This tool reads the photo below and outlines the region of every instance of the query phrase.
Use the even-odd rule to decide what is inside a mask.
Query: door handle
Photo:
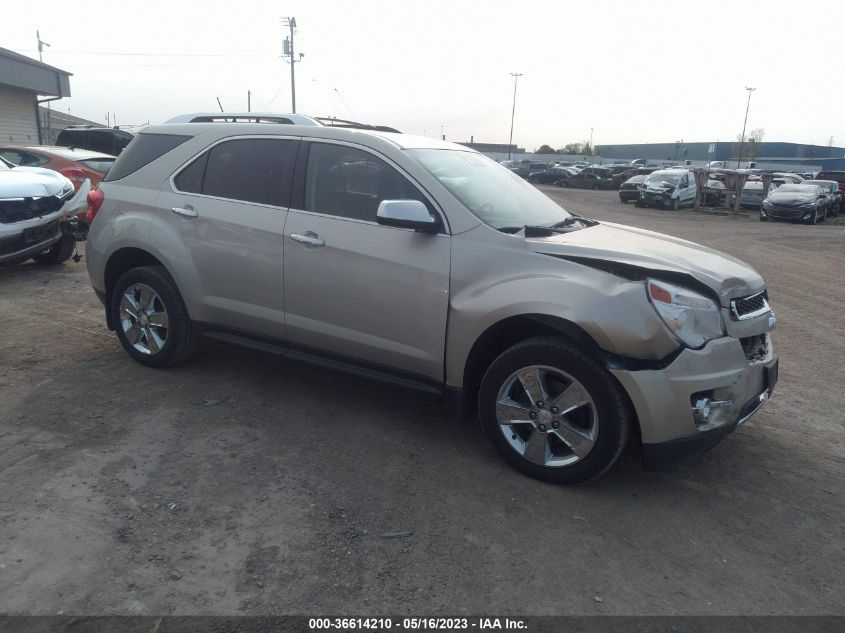
[[[318,235],[310,231],[304,234],[291,233],[289,237],[293,240],[314,247],[322,247],[325,243]]]
[[[190,205],[186,205],[183,207],[172,207],[171,210],[173,213],[187,218],[194,218],[198,217],[198,212]]]

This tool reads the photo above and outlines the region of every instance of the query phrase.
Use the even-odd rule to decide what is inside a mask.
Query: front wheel
[[[110,310],[119,340],[129,355],[139,363],[152,367],[165,367],[176,363],[188,357],[195,348],[193,328],[186,309],[175,283],[162,266],[145,266],[131,269],[122,275],[115,284],[111,294]]]
[[[673,211],[675,211],[679,210],[680,206],[680,199],[678,198],[674,198],[671,207]]]
[[[482,381],[478,399],[480,421],[490,441],[505,460],[518,470],[534,478],[558,484],[579,483],[601,475],[615,462],[627,442],[633,423],[629,405],[625,394],[601,363],[580,349],[557,337],[537,337],[518,343],[499,356],[489,367]]]

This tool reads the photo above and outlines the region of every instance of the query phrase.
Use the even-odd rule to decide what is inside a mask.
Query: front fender
[[[474,343],[491,327],[507,318],[524,315],[541,315],[568,321],[587,333],[602,350],[624,357],[646,360],[660,360],[678,349],[678,343],[649,304],[643,282],[627,280],[593,268],[531,252],[531,273],[521,275],[513,273],[501,277],[502,270],[492,270],[479,281],[460,288],[453,288],[447,337],[446,380],[448,385],[461,386],[466,362]]]

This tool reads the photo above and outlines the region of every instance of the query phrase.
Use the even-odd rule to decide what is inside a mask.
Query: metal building
[[[678,141],[669,143],[661,143],[598,145],[596,149],[603,159],[618,159],[623,160],[640,159],[675,162],[688,160],[698,162],[738,160],[739,152],[739,141],[689,142]],[[745,141],[742,151],[742,160],[776,164],[812,165],[833,168],[840,162],[845,167],[845,147],[827,146],[781,142],[761,142]]]
[[[44,142],[49,135],[44,133],[49,129],[49,120],[42,120],[38,108],[39,104],[70,96],[70,73],[6,49],[0,47],[0,142],[6,143],[35,144]]]

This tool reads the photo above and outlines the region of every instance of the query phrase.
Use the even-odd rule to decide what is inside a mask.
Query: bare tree
[[[762,128],[755,128],[750,131],[744,141],[741,133],[737,134],[736,139],[736,143],[732,144],[732,158],[741,162],[744,156],[749,156],[749,161],[754,161],[759,151],[760,144],[764,137],[766,131]],[[741,147],[743,156],[739,156]]]

